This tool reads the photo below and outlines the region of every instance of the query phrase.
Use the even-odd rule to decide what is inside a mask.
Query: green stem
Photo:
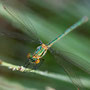
[[[46,71],[34,70],[33,70],[29,68],[24,68],[23,66],[19,66],[8,63],[0,60],[0,65],[6,67],[7,67],[13,71],[27,72],[31,72],[34,73],[47,77],[59,80],[67,82],[72,84],[72,83],[68,76],[54,73],[50,73]],[[86,78],[82,77],[81,79],[82,83],[83,81],[84,87],[86,87],[90,88],[90,81]],[[87,83],[88,83],[88,84],[87,85]]]
[[[66,82],[70,82],[71,84],[70,78],[69,80],[68,76],[64,76],[59,74],[54,73],[50,73],[46,71],[34,70],[33,70],[29,68],[24,68],[23,66],[19,66],[15,65],[2,61],[3,62],[0,61],[1,62],[1,66],[7,67],[8,68],[12,70],[13,71],[27,72],[31,72],[44,76],[49,77],[54,79],[63,80],[61,81],[65,80]]]

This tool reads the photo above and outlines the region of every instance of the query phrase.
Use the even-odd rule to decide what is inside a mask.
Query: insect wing
[[[4,9],[9,15],[12,19],[13,20],[18,24],[14,26],[21,29],[22,29],[22,31],[26,33],[31,37],[29,38],[33,40],[32,41],[39,44],[42,43],[38,37],[35,29],[31,22],[30,16],[29,18],[28,16],[24,14],[25,13],[20,10],[23,10],[19,7],[17,8],[13,6],[16,6],[11,4],[13,3],[8,3],[11,1],[6,0],[8,1],[4,1],[2,5]],[[24,21],[23,19],[24,17]],[[23,40],[25,40],[24,38]],[[5,34],[6,36],[6,33]],[[10,35],[9,34],[9,36],[10,36]],[[19,36],[19,35],[18,34],[18,36]]]
[[[80,80],[80,78],[76,72],[75,71],[74,69],[73,71],[73,67],[76,67],[70,62],[69,61],[64,55],[63,57],[63,53],[62,55],[59,51],[57,51],[51,48],[49,50],[55,58],[57,62],[65,71],[68,75],[72,82],[76,87],[78,90],[83,90],[83,86]]]
[[[21,32],[21,33],[17,31],[11,30],[11,31],[7,29],[8,30],[6,30],[1,31],[0,29],[0,37],[5,37],[14,39],[27,42],[29,43],[33,43],[33,41],[29,36],[24,33]],[[34,41],[34,43],[35,43],[35,42]]]

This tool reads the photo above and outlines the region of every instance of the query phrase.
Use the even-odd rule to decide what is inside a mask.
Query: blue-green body
[[[59,40],[65,36],[70,32],[72,31],[79,26],[87,21],[89,19],[87,17],[83,17],[82,19],[73,25],[69,28],[62,34],[57,37],[53,40],[47,44],[45,44],[47,45],[43,44],[38,47],[37,48],[33,55],[32,55],[31,59],[35,61],[36,59],[36,61],[43,57],[46,53],[48,49],[49,48],[55,43]]]
[[[79,26],[86,22],[87,22],[88,18],[86,16],[84,17],[79,21],[66,30],[65,32],[57,37],[46,45],[48,45],[48,47],[50,47],[57,41],[65,36],[70,32],[72,31]]]

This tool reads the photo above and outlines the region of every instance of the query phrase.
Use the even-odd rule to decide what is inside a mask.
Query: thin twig
[[[70,82],[71,84],[70,78],[69,80],[68,76],[64,76],[59,74],[53,73],[51,73],[47,71],[33,70],[29,68],[24,68],[23,66],[19,66],[8,63],[0,60],[1,64],[0,65],[8,68],[12,70],[13,71],[27,72],[31,72],[44,76],[56,79],[64,81],[63,80],[67,81],[65,82]]]
[[[0,60],[0,66],[3,66],[8,68],[12,70],[13,71],[27,72],[30,72],[38,74],[44,76],[55,79],[67,82],[72,84],[72,83],[68,76],[63,75],[54,73],[51,73],[47,71],[33,70],[29,68],[24,68],[23,66],[19,66],[8,63]],[[89,85],[90,81],[86,78],[82,77],[81,79],[83,82],[84,86],[90,88],[90,83]]]

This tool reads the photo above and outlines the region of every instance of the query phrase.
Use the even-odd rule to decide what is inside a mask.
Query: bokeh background
[[[9,63],[11,63],[17,65],[24,65],[24,64],[27,59],[27,53],[32,52],[35,50],[38,45],[36,41],[32,40],[30,36],[34,38],[36,37],[28,31],[26,31],[20,23],[21,22],[25,23],[26,27],[30,30],[36,35],[45,43],[47,43],[52,40],[58,35],[64,32],[66,29],[79,20],[84,16],[88,16],[89,19],[90,17],[90,1],[88,0],[0,0],[0,59]],[[29,73],[13,72],[7,68],[3,67],[0,67],[0,90],[76,90],[76,89],[73,84],[66,80],[65,79],[67,76],[66,72],[63,69],[63,68],[58,65],[52,54],[48,51],[48,52],[44,58],[45,60],[43,64],[39,69],[39,70],[57,73],[63,76],[62,80],[58,80],[53,78],[46,77],[33,73]],[[51,47],[62,52],[65,57],[68,55],[68,58],[72,58],[72,62],[73,60],[77,65],[78,66],[73,68],[73,69],[80,77],[84,87],[84,90],[90,90],[90,74],[87,73],[90,73],[90,32],[89,27],[90,21],[87,22],[69,34],[61,40]],[[8,9],[13,15],[13,16],[8,13],[7,11]],[[17,18],[21,21],[19,23],[16,18]],[[66,52],[70,52],[70,54],[66,54]],[[76,57],[80,57],[79,59],[75,59]],[[76,56],[72,57],[72,54]],[[5,9],[6,7],[7,9],[6,11]]]

